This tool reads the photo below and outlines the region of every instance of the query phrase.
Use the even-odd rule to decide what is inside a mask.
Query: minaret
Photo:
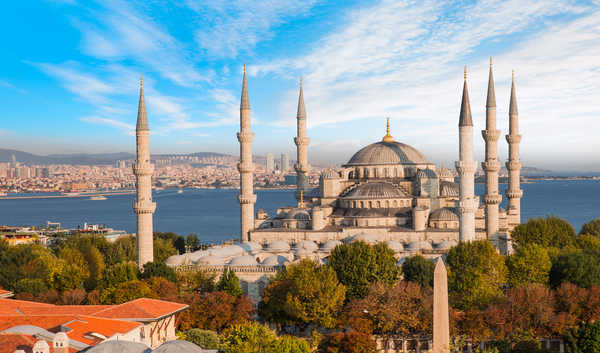
[[[310,190],[307,176],[311,166],[308,164],[307,149],[310,141],[306,134],[306,114],[303,94],[302,81],[300,78],[300,88],[297,115],[297,137],[293,138],[297,148],[297,162],[294,166],[297,174],[297,190],[295,194],[297,200],[300,200],[300,193],[307,194]]]
[[[252,142],[255,134],[251,131],[251,116],[246,74],[246,66],[244,63],[240,111],[240,132],[236,134],[240,145],[240,162],[237,167],[240,173],[240,192],[238,199],[241,209],[241,234],[240,232],[241,241],[250,241],[249,233],[254,227],[254,204],[256,201],[256,196],[253,192],[253,174],[254,168],[252,152]]]
[[[137,214],[137,237],[138,259],[138,265],[141,269],[145,263],[153,261],[153,221],[152,217],[156,207],[156,203],[152,201],[152,188],[151,179],[154,169],[150,159],[149,134],[150,134],[147,117],[145,103],[143,87],[143,76],[140,81],[140,94],[136,130],[137,159],[133,169],[136,179],[137,198],[133,205],[134,212]]]
[[[465,65],[463,93],[459,122],[459,161],[456,162],[456,167],[460,181],[459,188],[459,200],[458,205],[460,221],[460,231],[459,240],[467,242],[475,240],[475,211],[476,209],[474,195],[474,182],[475,162],[473,158],[473,126],[469,100],[467,82],[467,71]]]
[[[499,204],[502,198],[498,193],[498,172],[500,168],[500,164],[498,161],[497,151],[498,151],[497,143],[500,133],[496,128],[496,107],[493,75],[492,70],[492,59],[490,56],[490,64],[486,108],[486,129],[482,131],[482,135],[485,142],[486,161],[482,163],[482,167],[485,172],[486,179],[485,186],[486,191],[483,200],[485,204],[485,213],[487,238],[491,240],[497,233],[499,227],[498,220]]]
[[[519,133],[518,128],[518,114],[514,76],[513,70],[509,114],[509,134],[505,136],[509,146],[509,159],[506,164],[509,174],[509,184],[506,193],[508,200],[508,204],[509,224],[518,224],[521,222],[520,201],[523,193],[520,187],[520,171],[521,167],[520,158],[519,145],[522,137]]]

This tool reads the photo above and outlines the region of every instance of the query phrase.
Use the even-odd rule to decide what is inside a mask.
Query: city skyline
[[[597,2],[569,2],[557,5],[550,1],[475,3],[449,6],[434,2],[416,4],[382,1],[370,6],[356,1],[340,5],[317,2],[260,4],[213,2],[201,5],[190,1],[178,6],[115,1],[102,2],[46,1],[32,9],[22,4],[8,4],[3,23],[5,32],[17,33],[5,40],[8,54],[1,59],[0,97],[3,107],[2,146],[39,154],[73,152],[131,152],[137,105],[136,93],[139,75],[144,74],[152,141],[152,153],[184,153],[208,151],[237,155],[238,104],[242,62],[247,61],[249,93],[252,101],[255,154],[264,155],[269,152],[294,154],[295,118],[299,75],[303,77],[310,142],[309,161],[317,164],[344,163],[356,149],[382,138],[386,116],[391,116],[392,134],[400,141],[419,148],[436,163],[456,160],[456,121],[459,111],[462,64],[468,65],[475,136],[475,160],[484,160],[483,141],[478,131],[485,129],[485,98],[489,55],[493,56],[496,85],[498,130],[507,133],[511,70],[515,68],[522,131],[526,133],[521,154],[524,165],[555,170],[598,171],[599,158],[592,152],[600,148],[600,143],[587,133],[600,127],[598,106],[594,104],[600,72],[593,58],[600,55],[599,7]],[[498,148],[500,160],[506,161],[508,145],[500,140]],[[8,16],[28,11],[29,21],[16,22],[25,16]]]

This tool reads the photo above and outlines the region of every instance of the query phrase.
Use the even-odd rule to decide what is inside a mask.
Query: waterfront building
[[[287,153],[283,153],[281,154],[280,163],[280,172],[286,174],[289,169],[289,157]]]
[[[133,167],[133,171],[136,177],[136,187],[137,193],[133,208],[137,216],[137,233],[138,265],[141,269],[145,263],[153,261],[153,214],[156,207],[156,203],[152,202],[152,189],[151,178],[155,167],[151,164],[149,140],[150,134],[146,111],[143,87],[143,77],[140,82],[140,92],[136,130],[136,161]]]

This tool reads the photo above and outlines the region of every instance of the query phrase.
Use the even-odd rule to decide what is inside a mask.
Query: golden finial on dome
[[[393,137],[390,134],[390,126],[389,122],[390,118],[388,116],[387,120],[386,133],[387,134],[383,137],[382,142],[393,142],[395,141]]]
[[[303,190],[301,190],[300,193],[300,199],[297,206],[299,208],[305,208],[305,205],[303,197]]]

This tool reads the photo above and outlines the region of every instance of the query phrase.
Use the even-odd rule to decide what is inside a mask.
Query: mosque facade
[[[481,132],[486,148],[486,159],[481,165],[486,174],[485,193],[481,198],[474,193],[474,175],[476,166],[473,155],[473,126],[468,91],[466,67],[459,121],[459,158],[455,165],[457,177],[445,167],[438,168],[414,147],[398,141],[392,136],[388,119],[386,133],[382,139],[360,149],[341,167],[321,172],[318,188],[310,188],[306,176],[310,168],[307,151],[309,143],[306,128],[307,117],[301,81],[297,113],[297,135],[294,139],[298,153],[295,168],[297,174],[296,205],[281,207],[272,216],[263,210],[254,211],[252,143],[254,135],[250,129],[250,103],[246,74],[244,69],[240,110],[240,131],[237,135],[240,146],[240,162],[238,166],[241,177],[240,200],[240,243],[174,256],[166,260],[168,264],[180,270],[188,270],[202,268],[219,273],[226,267],[234,269],[248,294],[257,300],[270,275],[287,264],[307,257],[324,263],[334,247],[344,242],[361,241],[372,244],[384,241],[394,252],[400,264],[405,257],[417,254],[433,259],[442,255],[459,242],[489,239],[502,254],[511,252],[510,235],[513,228],[520,223],[520,175],[518,117],[513,73],[509,114],[510,130],[506,138],[509,144],[509,160],[506,165],[509,172],[508,211],[499,207],[502,197],[498,191],[498,172],[500,165],[497,156],[497,143],[500,133],[496,128],[495,97],[491,60],[486,108],[486,129]]]

